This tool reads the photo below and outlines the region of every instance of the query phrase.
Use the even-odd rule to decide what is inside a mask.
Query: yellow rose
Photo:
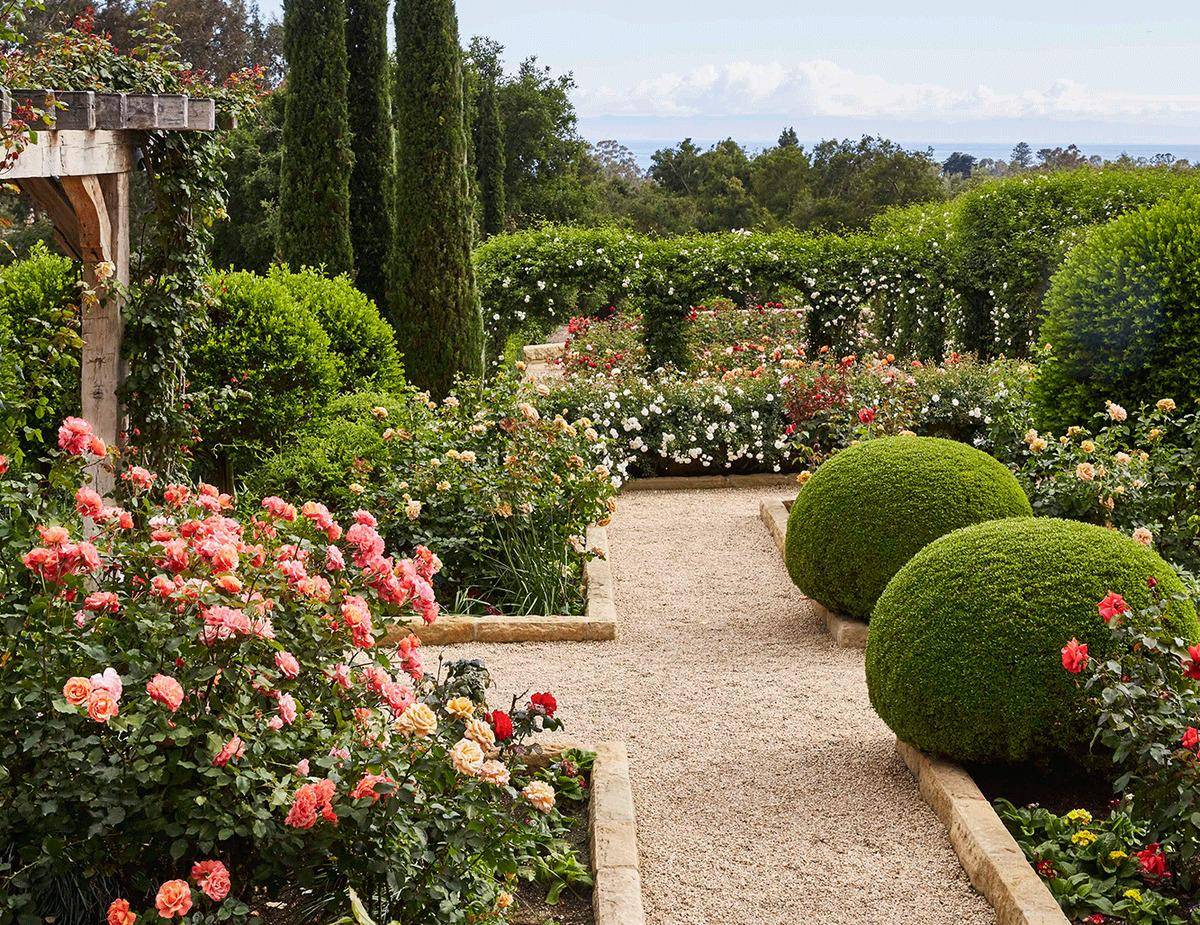
[[[1161,412],[1165,413],[1169,413],[1176,410],[1176,404],[1173,399],[1167,398],[1159,400],[1156,404],[1157,409]]]
[[[1095,445],[1093,441],[1089,440],[1084,440],[1080,445],[1081,450],[1085,453],[1090,454],[1095,451]]]
[[[402,734],[419,737],[425,737],[434,733],[438,725],[436,714],[429,706],[422,702],[409,706],[396,722],[396,727]]]
[[[486,722],[472,717],[467,722],[464,734],[466,738],[476,742],[484,748],[492,748],[495,744],[495,736],[491,726]]]
[[[456,771],[465,776],[478,776],[485,762],[485,755],[478,743],[465,738],[455,744],[450,751],[450,760]]]
[[[471,700],[466,697],[461,696],[450,699],[446,704],[445,708],[448,713],[459,718],[467,718],[473,716],[475,708]]]

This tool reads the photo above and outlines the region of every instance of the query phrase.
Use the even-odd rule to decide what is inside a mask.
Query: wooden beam
[[[73,208],[60,183],[50,178],[29,178],[18,182],[18,186],[47,214],[53,223],[59,244],[73,257],[78,260],[82,259],[82,254],[78,221],[74,213]]]
[[[124,428],[124,418],[119,399],[119,389],[123,378],[121,292],[129,280],[129,173],[102,176],[62,177],[62,188],[78,220],[84,282],[89,292],[83,301],[82,320],[83,351],[81,364],[82,414],[105,441],[115,447]],[[101,494],[109,495],[114,485],[111,473],[96,466],[92,470],[93,484]]]
[[[0,173],[0,180],[22,180],[28,178],[82,176],[110,174],[132,171],[136,165],[136,146],[139,139],[135,133],[98,131],[39,131],[36,140],[26,147],[9,170]]]

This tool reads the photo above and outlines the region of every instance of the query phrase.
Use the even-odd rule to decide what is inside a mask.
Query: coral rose
[[[108,908],[106,917],[107,925],[133,925],[137,917],[130,909],[130,905],[127,900],[120,898],[113,901]]]
[[[153,700],[165,706],[173,713],[177,711],[181,705],[184,698],[184,690],[178,681],[168,675],[157,674],[146,685],[147,692]]]
[[[117,700],[110,691],[104,688],[93,688],[88,697],[87,704],[88,717],[99,723],[106,723],[118,714],[119,708]]]
[[[176,879],[165,882],[160,887],[155,900],[155,905],[160,917],[168,919],[178,916],[182,918],[192,909],[192,901],[190,888],[185,881]]]
[[[1122,595],[1111,592],[1109,592],[1103,600],[1098,603],[1098,611],[1105,623],[1109,623],[1114,617],[1123,615],[1130,610],[1129,606]]]
[[[529,783],[522,791],[522,795],[540,812],[549,813],[555,805],[555,792],[552,786],[545,782],[536,780]]]
[[[216,902],[222,901],[229,894],[231,887],[231,878],[228,870],[222,862],[216,860],[200,861],[193,865],[191,872],[191,876],[201,891],[209,898]]]
[[[464,738],[455,744],[450,751],[451,763],[457,771],[465,776],[477,776],[483,767],[485,756],[478,743]]]
[[[64,684],[63,695],[69,704],[77,707],[86,703],[92,690],[91,682],[87,678],[77,677],[72,677]]]
[[[290,653],[286,651],[280,651],[275,656],[275,663],[284,676],[290,679],[296,678],[300,672],[300,666],[297,659]]]
[[[213,757],[212,764],[215,767],[224,767],[232,760],[242,758],[246,746],[240,736],[235,735],[225,743],[217,754]]]
[[[1088,662],[1088,646],[1080,643],[1073,637],[1062,650],[1062,664],[1067,671],[1073,674],[1079,674],[1086,666]]]

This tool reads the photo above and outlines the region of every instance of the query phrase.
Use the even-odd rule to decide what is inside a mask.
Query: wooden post
[[[111,445],[116,446],[124,424],[118,394],[122,378],[121,343],[123,325],[121,313],[121,289],[129,283],[128,173],[61,177],[62,186],[77,218],[84,284],[94,293],[84,299],[82,317],[83,348],[81,366],[82,416],[91,423],[96,433]],[[104,496],[113,489],[112,474],[97,466],[92,473],[94,487]]]

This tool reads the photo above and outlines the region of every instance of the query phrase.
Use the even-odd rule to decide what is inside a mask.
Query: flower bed
[[[383,624],[414,615],[432,623],[440,611],[431,583],[439,567],[436,554],[419,546],[408,559],[389,556],[372,515],[360,510],[345,528],[323,504],[266,499],[255,514],[235,520],[230,497],[207,485],[166,484],[136,465],[122,470],[120,507],[81,484],[85,465],[107,465],[108,450],[84,422],[70,418],[59,433],[64,454],[45,478],[0,463],[0,498],[6,529],[0,548],[0,588],[6,616],[4,652],[0,653],[0,803],[0,903],[7,914],[90,924],[105,914],[112,925],[158,916],[198,922],[340,917],[352,887],[372,917],[449,923],[497,921],[512,901],[512,882],[535,879],[553,890],[590,878],[564,840],[570,823],[556,808],[555,784],[566,769],[539,770],[528,763],[538,732],[562,729],[556,699],[544,693],[514,700],[508,711],[487,709],[487,672],[479,662],[453,662],[426,673],[415,637],[382,647]]]

